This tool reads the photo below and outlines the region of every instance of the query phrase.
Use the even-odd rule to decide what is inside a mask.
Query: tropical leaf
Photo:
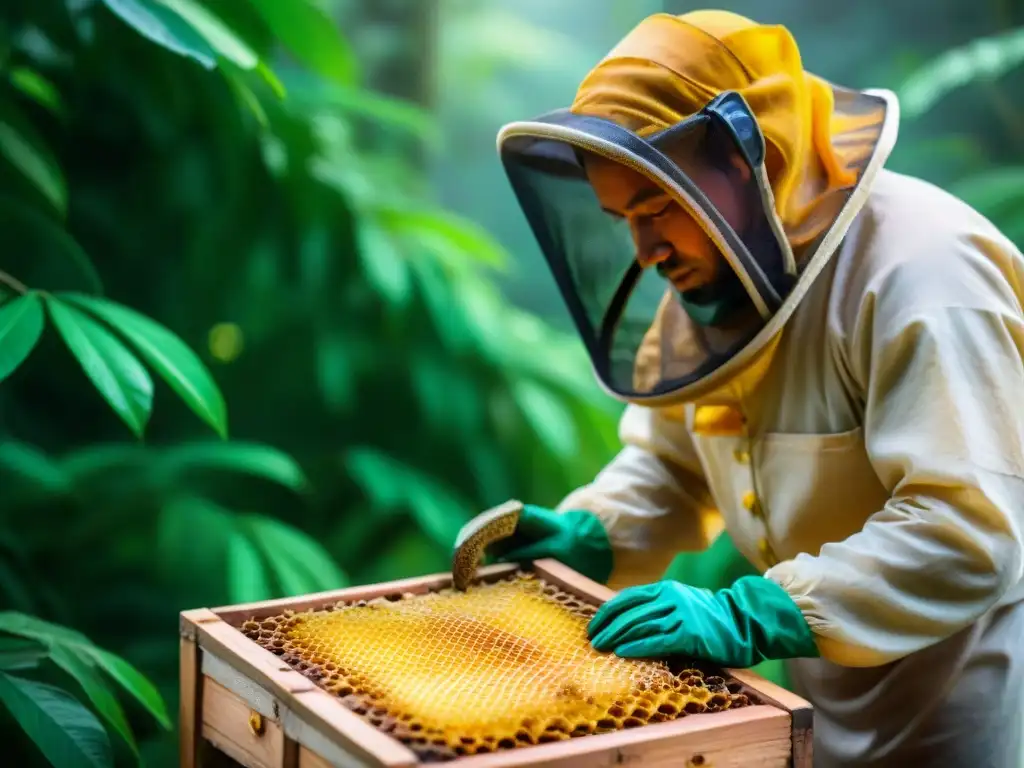
[[[103,285],[96,268],[78,243],[49,216],[21,199],[5,196],[0,198],[0,229],[3,233],[3,248],[0,252],[0,267],[31,287],[52,291],[75,290],[102,293]]]
[[[24,361],[35,347],[42,333],[44,325],[44,314],[42,301],[38,295],[30,293],[0,306],[0,382],[11,375]]]
[[[170,730],[172,725],[165,703],[154,685],[132,665],[124,659],[110,652],[90,644],[85,650],[97,664],[127,692],[133,696],[157,721],[163,728]]]
[[[8,672],[34,668],[47,658],[48,652],[45,646],[36,641],[20,637],[0,636],[0,670]]]
[[[993,216],[1010,209],[1019,217],[1024,203],[1024,165],[1010,166],[989,169],[973,174],[950,185],[948,190],[987,216]]]
[[[978,38],[965,45],[946,51],[919,68],[904,81],[898,92],[901,104],[901,112],[909,117],[920,117],[952,91],[982,79],[991,80],[1000,77],[1024,63],[1024,27],[996,35]]]
[[[54,768],[109,768],[113,763],[113,756],[108,736],[99,720],[77,700],[62,690],[53,686],[0,672],[0,700]]]
[[[37,103],[58,114],[62,112],[63,108],[60,94],[54,85],[36,71],[27,67],[13,67],[9,73],[9,80],[13,86]]]
[[[236,530],[229,538],[227,544],[228,595],[233,603],[245,603],[269,599],[275,596],[267,574],[267,569],[259,550],[244,531]]]
[[[77,309],[52,297],[47,303],[54,324],[71,352],[102,396],[134,433],[141,438],[152,411],[153,383],[145,368],[120,341],[96,321]]]
[[[493,267],[505,267],[507,259],[505,251],[486,231],[469,220],[439,210],[427,210],[405,207],[383,208],[377,211],[378,220],[394,234],[408,237],[420,247],[430,249],[450,269],[462,269],[468,263],[476,262]]]
[[[157,0],[103,0],[104,4],[115,14],[140,34],[158,45],[177,54],[193,59],[207,69],[215,69],[217,61],[216,53],[209,43],[187,22],[178,14]]]
[[[171,723],[162,699],[154,686],[127,661],[95,645],[84,635],[74,630],[21,613],[8,611],[0,613],[0,631],[38,641],[47,647],[51,653],[56,649],[63,649],[100,667],[127,692],[134,696],[164,728],[171,728]]]
[[[298,529],[273,518],[259,515],[249,515],[242,518],[243,525],[258,545],[286,596],[291,596],[342,588],[349,585],[349,580],[337,565],[326,550],[312,538]]]
[[[0,104],[0,153],[37,188],[61,215],[66,214],[67,202],[66,182],[59,164],[49,149],[31,127],[30,123],[19,114],[10,103]]]
[[[20,442],[8,441],[0,444],[0,498],[9,499],[14,496],[33,496],[46,497],[67,494],[72,488],[71,480],[62,467],[37,448]]]
[[[258,54],[232,29],[218,16],[197,0],[158,0],[161,4],[175,13],[200,35],[217,54],[245,70],[254,69],[260,61]]]
[[[570,460],[580,449],[574,421],[565,401],[554,394],[551,390],[528,379],[515,381],[512,388],[514,398],[524,417],[541,440],[555,456],[564,461]]]
[[[138,747],[122,708],[116,697],[98,674],[91,660],[68,646],[57,645],[50,649],[49,657],[59,667],[76,680],[97,711],[125,741],[134,754],[138,755]]]
[[[155,321],[129,308],[105,299],[66,292],[59,297],[72,302],[96,315],[116,329],[130,341],[144,358],[197,415],[207,423],[223,438],[227,437],[227,414],[224,399],[211,374],[195,353],[176,335]]]
[[[393,241],[383,229],[371,222],[363,222],[359,228],[357,235],[360,245],[358,251],[364,274],[372,286],[382,294],[391,303],[397,306],[405,306],[411,295],[412,282],[409,267]]]
[[[288,455],[273,447],[254,443],[228,442],[224,443],[185,443],[166,449],[159,462],[170,477],[194,470],[234,471],[266,479],[296,491],[302,491],[308,488],[308,481],[299,465]]]
[[[426,534],[442,547],[450,547],[462,525],[470,518],[470,507],[452,491],[428,475],[372,448],[363,447],[351,450],[345,457],[345,466],[350,475],[381,512],[404,508],[408,509]]]
[[[293,0],[285,4],[278,0],[250,0],[267,25],[298,60],[320,75],[344,85],[351,85],[355,83],[357,75],[356,59],[347,42],[339,33],[337,24],[325,11],[309,0]]]
[[[414,103],[356,86],[342,86],[304,71],[294,71],[281,74],[289,95],[289,105],[300,113],[314,110],[318,111],[326,109],[337,110],[349,119],[363,119],[382,130],[397,130],[414,137],[432,146],[436,146],[441,134],[440,126],[430,111]]]

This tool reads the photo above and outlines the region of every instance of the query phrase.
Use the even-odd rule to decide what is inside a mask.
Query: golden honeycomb
[[[664,662],[624,659],[595,651],[587,640],[586,625],[596,610],[528,572],[517,572],[497,582],[472,586],[466,592],[447,589],[420,595],[397,595],[368,602],[341,603],[322,609],[244,622],[243,633],[336,696],[349,708],[412,749],[423,762],[440,762],[461,756],[515,748],[672,720],[690,713],[713,712],[749,704],[747,696],[721,678],[692,668],[676,673]]]

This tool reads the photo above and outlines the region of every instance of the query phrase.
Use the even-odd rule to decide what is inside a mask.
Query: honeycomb
[[[248,637],[339,698],[344,705],[412,749],[422,762],[442,762],[462,756],[510,749],[667,721],[693,713],[714,712],[751,703],[738,687],[693,665],[677,673],[661,661],[629,660],[595,651],[587,640],[586,625],[596,610],[528,572],[516,572],[500,581],[472,586],[466,591],[447,589],[419,595],[396,595],[367,602],[341,603],[318,610],[247,621],[240,627]]]

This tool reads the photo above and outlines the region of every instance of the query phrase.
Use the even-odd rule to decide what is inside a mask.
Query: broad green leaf
[[[519,380],[513,386],[513,396],[523,415],[543,443],[558,457],[564,460],[570,460],[579,449],[576,426],[564,402],[551,391],[545,387],[528,380]]]
[[[405,525],[385,539],[376,542],[372,556],[358,574],[358,583],[377,583],[416,576],[420,574],[441,572],[451,567],[450,552],[450,543],[443,547],[438,546],[410,525]]]
[[[107,733],[97,718],[77,700],[57,687],[0,672],[0,701],[54,768],[109,768],[113,763],[113,754]]]
[[[78,487],[98,480],[113,479],[127,472],[138,478],[143,479],[152,474],[152,450],[135,443],[106,443],[89,445],[62,458],[59,463],[59,467],[72,484]]]
[[[69,628],[46,621],[30,615],[12,611],[0,612],[0,631],[36,640],[48,646],[60,643],[87,646],[91,645],[90,641],[82,634]]]
[[[58,114],[62,111],[62,104],[60,95],[55,86],[49,81],[34,70],[26,67],[15,67],[10,71],[9,76],[12,85],[41,105]]]
[[[920,68],[906,79],[898,92],[902,113],[908,117],[917,117],[925,113],[952,91],[983,79],[996,79],[1024,63],[1024,26],[1001,34],[975,39],[965,45],[946,51]]]
[[[219,17],[200,3],[193,0],[157,0],[164,6],[175,12],[206,40],[209,45],[221,56],[243,69],[249,70],[255,68],[259,61],[258,54]]]
[[[391,508],[399,505],[408,498],[404,481],[407,473],[398,461],[372,448],[360,447],[348,452],[344,461],[345,467],[352,478],[362,489],[372,503],[377,507],[373,512],[378,513],[384,509]]]
[[[310,0],[291,0],[287,4],[277,0],[251,0],[267,25],[298,60],[320,75],[344,85],[353,85],[356,80],[356,59],[347,42],[340,33],[337,24],[329,15]]]
[[[36,640],[52,649],[63,647],[81,657],[87,657],[97,664],[129,693],[139,700],[154,717],[166,728],[171,728],[165,705],[155,687],[127,661],[94,645],[86,636],[74,630],[25,614],[8,611],[0,613],[0,631]]]
[[[153,383],[148,373],[139,361],[118,339],[92,318],[75,308],[56,299],[52,299],[47,302],[50,313],[56,327],[71,352],[81,365],[86,374],[113,409],[137,436],[142,437],[152,409]]]
[[[158,0],[103,0],[104,4],[113,12],[142,35],[153,42],[177,54],[193,59],[207,69],[214,69],[216,65],[216,53],[207,41],[187,22],[178,14],[168,8]]]
[[[154,565],[167,587],[183,601],[212,600],[208,595],[220,595],[223,587],[227,585],[226,556],[228,542],[237,528],[235,515],[207,499],[190,496],[176,496],[164,505],[160,513],[155,548],[156,559]],[[196,537],[195,531],[201,531],[203,535]]]
[[[47,648],[37,641],[20,637],[0,636],[0,670],[11,671],[35,668],[48,656]]]
[[[341,588],[349,585],[348,580],[327,551],[307,534],[278,520],[266,516],[250,515],[245,518],[249,531],[262,550],[285,594],[289,596]]]
[[[266,130],[269,126],[269,118],[263,106],[258,97],[244,80],[237,70],[233,70],[230,65],[222,66],[222,71],[230,88],[241,106],[251,112],[262,129]]]
[[[424,473],[372,448],[363,447],[351,450],[345,458],[345,465],[353,480],[362,487],[369,498],[379,509],[378,513],[400,507],[407,507],[424,531],[440,546],[449,547],[459,530],[469,517],[469,507],[446,487]]]
[[[168,472],[173,474],[200,469],[234,471],[261,477],[297,491],[304,490],[309,484],[300,466],[290,456],[271,446],[240,442],[221,443],[199,443],[183,444],[166,449],[161,460]]]
[[[129,340],[146,360],[197,415],[212,427],[222,438],[226,438],[228,429],[226,408],[223,397],[209,371],[194,352],[176,335],[155,321],[131,309],[108,300],[77,294],[62,294],[61,298],[67,299],[95,314],[115,328]]]
[[[302,110],[330,108],[335,109],[348,118],[363,118],[381,130],[399,130],[431,145],[436,145],[440,137],[440,127],[431,112],[416,104],[365,88],[360,85],[342,86],[302,70],[296,70],[282,73],[283,83],[289,94],[289,103]]]
[[[56,646],[50,650],[50,658],[59,667],[75,679],[100,714],[126,742],[134,754],[138,755],[138,748],[133,734],[120,703],[98,674],[90,658],[67,646]]]
[[[959,197],[985,215],[990,216],[1010,207],[1018,216],[1024,204],[1024,164],[1016,166],[1005,166],[979,172],[950,185],[950,192]]]
[[[154,685],[125,659],[93,645],[89,645],[85,650],[92,659],[127,692],[133,696],[165,729],[172,729],[172,724],[167,712],[165,703]]]
[[[250,540],[244,531],[238,530],[229,539],[227,549],[228,573],[228,591],[231,601],[235,603],[253,602],[272,598],[274,595],[268,579],[265,566],[258,549]]]
[[[413,516],[424,532],[440,547],[450,547],[455,540],[460,530],[469,518],[468,508],[438,486],[430,485],[419,489],[412,497],[411,502]]]
[[[0,154],[6,157],[10,163],[36,187],[62,216],[67,210],[67,192],[65,179],[59,164],[43,141],[32,128],[30,123],[14,110],[11,104],[0,105]]]
[[[42,301],[37,294],[27,294],[0,306],[0,381],[4,380],[20,366],[35,347],[42,333],[44,325],[44,314]]]
[[[421,295],[436,331],[447,348],[458,353],[464,352],[471,348],[474,343],[473,331],[467,321],[464,307],[453,292],[451,282],[437,261],[420,258],[409,259],[409,265],[417,280]]]
[[[102,293],[102,282],[95,267],[78,243],[48,215],[20,199],[7,195],[0,198],[0,231],[3,235],[0,251],[0,268],[32,287],[53,291],[69,290]]]
[[[0,498],[6,498],[6,492],[14,488],[20,493],[43,496],[60,495],[70,492],[72,484],[68,476],[59,465],[33,446],[12,441],[0,444]]]
[[[359,242],[359,258],[368,282],[390,302],[398,306],[405,306],[411,295],[412,282],[407,264],[395,244],[387,234],[371,222],[363,222],[359,227],[357,235]]]
[[[482,228],[467,219],[438,210],[418,210],[405,207],[378,210],[379,221],[392,233],[406,236],[421,246],[429,248],[450,268],[459,269],[467,262],[479,262],[492,267],[505,267],[508,258],[503,248]]]

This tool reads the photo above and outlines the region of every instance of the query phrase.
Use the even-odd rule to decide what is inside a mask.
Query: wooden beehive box
[[[393,595],[426,593],[451,586],[451,573],[438,575],[252,604],[188,611],[181,614],[180,669],[180,765],[186,768],[241,764],[247,768],[387,768],[422,765],[414,752],[343,705],[340,700],[239,631],[244,621],[277,615],[285,610],[312,611],[342,601],[368,600]],[[735,710],[689,715],[667,722],[451,760],[452,768],[509,768],[517,766],[596,768],[621,765],[809,768],[811,764],[812,710],[808,702],[746,670],[723,670],[728,682],[741,684],[753,704]],[[540,560],[528,566],[538,577],[591,604],[599,605],[614,593],[553,560]],[[498,565],[480,569],[481,580],[497,580],[516,570],[516,565]]]

